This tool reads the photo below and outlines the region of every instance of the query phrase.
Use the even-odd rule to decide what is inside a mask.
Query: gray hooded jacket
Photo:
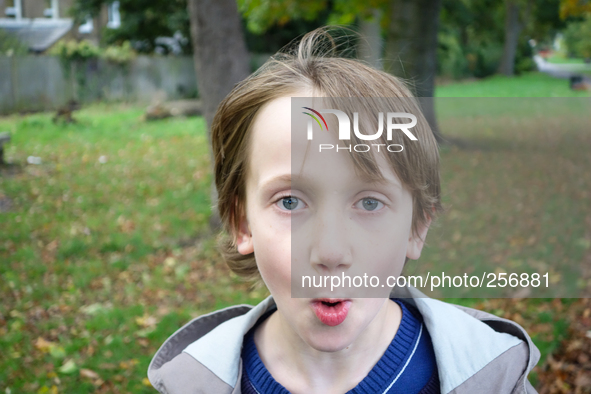
[[[537,393],[526,378],[538,361],[541,355],[524,329],[514,322],[479,311],[424,297],[404,300],[417,307],[423,317],[425,325],[432,339],[439,374],[441,393],[465,394]],[[175,394],[239,394],[242,369],[241,350],[244,336],[263,314],[275,306],[274,300],[270,297],[256,306],[240,305],[231,307],[196,318],[174,333],[160,348],[149,365],[148,376],[151,383],[160,393]]]

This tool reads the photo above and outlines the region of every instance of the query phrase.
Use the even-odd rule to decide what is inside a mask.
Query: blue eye
[[[381,207],[382,203],[379,201],[375,199],[371,198],[364,198],[360,201],[363,209],[369,211],[373,211]]]
[[[295,210],[299,204],[299,199],[295,197],[291,196],[289,196],[282,199],[282,204],[285,209],[290,210]]]

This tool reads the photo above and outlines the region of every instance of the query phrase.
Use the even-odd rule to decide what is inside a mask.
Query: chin
[[[354,337],[351,333],[344,330],[335,329],[334,327],[327,327],[320,332],[312,333],[309,332],[303,339],[309,346],[318,351],[331,353],[343,350],[350,346],[354,342]]]

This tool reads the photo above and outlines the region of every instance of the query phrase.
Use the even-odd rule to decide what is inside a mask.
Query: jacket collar
[[[275,306],[274,301],[270,295],[267,299],[260,303],[245,314],[226,321],[215,328],[209,333],[191,344],[183,350],[194,358],[210,370],[226,383],[232,387],[237,384],[240,368],[240,357],[244,336],[256,323],[263,314]]]
[[[437,362],[442,393],[449,393],[507,350],[518,345],[524,340],[528,343],[530,350],[529,362],[525,374],[537,363],[537,350],[524,330],[516,323],[468,308],[462,308],[434,299],[428,298],[414,288],[405,288],[391,295],[395,297],[405,298],[419,310],[423,317],[425,325],[431,337]],[[243,305],[232,307],[197,318],[176,332],[161,348],[150,365],[151,370],[160,354],[178,354],[181,350],[191,356],[231,387],[237,386],[240,369],[240,355],[244,336],[266,312],[276,307],[273,298],[269,297],[255,307]],[[175,344],[174,337],[207,321],[206,325],[211,325],[211,319],[227,315],[235,317],[219,321],[216,327],[182,349],[169,349]],[[496,331],[483,321],[491,322],[495,320],[503,323],[511,333]],[[239,307],[243,314],[237,316],[231,311]],[[246,308],[252,308],[245,313]]]

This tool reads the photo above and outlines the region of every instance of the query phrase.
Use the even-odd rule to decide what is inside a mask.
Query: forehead
[[[294,181],[301,178],[322,180],[317,173],[321,172],[335,179],[357,181],[361,178],[367,178],[355,167],[350,153],[346,151],[318,153],[318,143],[339,144],[336,133],[324,131],[316,134],[314,138],[316,144],[312,145],[307,141],[305,132],[296,134],[292,127],[292,102],[289,96],[275,99],[264,105],[255,118],[252,126],[249,156],[249,179],[259,184],[277,177],[284,179],[290,176]],[[383,154],[375,154],[373,157],[380,172],[368,183],[384,183],[403,189],[402,183]],[[294,96],[302,97],[310,92],[298,92]]]
[[[291,97],[280,97],[269,102],[263,106],[256,116],[252,126],[249,159],[249,178],[259,179],[264,175],[269,176],[288,173],[288,175],[291,171],[291,112],[290,107],[291,101]]]

